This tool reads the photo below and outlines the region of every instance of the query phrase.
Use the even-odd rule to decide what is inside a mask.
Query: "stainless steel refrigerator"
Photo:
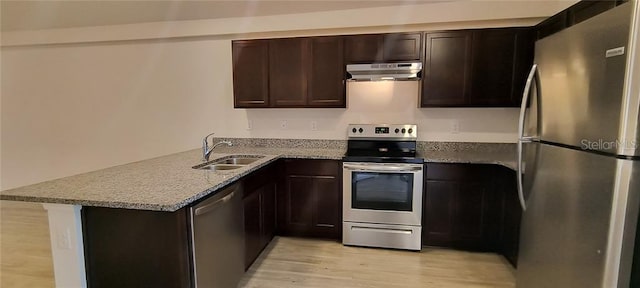
[[[517,288],[539,288],[640,287],[638,271],[640,263],[637,237],[638,213],[640,202],[640,134],[639,124],[640,88],[639,9],[636,1],[631,1],[536,42],[534,65],[527,81],[520,119],[518,179],[519,195],[523,209],[518,267],[517,272]]]

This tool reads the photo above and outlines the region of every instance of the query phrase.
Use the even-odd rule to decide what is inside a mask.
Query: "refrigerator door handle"
[[[520,110],[519,122],[518,131],[518,139],[524,141],[531,140],[535,140],[535,137],[525,137],[524,132],[525,134],[525,123],[527,103],[529,102],[531,88],[532,88],[532,81],[538,82],[536,77],[537,75],[537,64],[534,64],[531,69],[527,79],[523,94]]]
[[[537,73],[537,64],[534,64],[531,69],[527,79],[523,94],[521,105],[519,120],[518,133],[517,156],[517,177],[518,195],[519,201],[523,211],[526,211],[526,202],[524,198],[523,183],[523,175],[524,169],[523,164],[523,143],[530,143],[538,139],[537,137],[527,136],[524,135],[525,125],[525,121],[527,104],[529,100],[532,83],[536,77]]]

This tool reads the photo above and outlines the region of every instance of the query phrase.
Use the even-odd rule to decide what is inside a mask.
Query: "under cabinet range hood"
[[[348,81],[373,81],[396,80],[420,80],[420,73],[422,69],[422,62],[405,62],[403,63],[384,63],[362,64],[350,64],[345,67],[348,74]]]

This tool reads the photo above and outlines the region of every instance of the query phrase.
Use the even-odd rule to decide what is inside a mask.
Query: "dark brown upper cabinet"
[[[395,33],[393,34],[388,34],[384,35],[383,59],[390,62],[397,61],[417,61],[421,59],[422,50],[421,49],[422,42],[421,37],[421,33]]]
[[[309,42],[309,38],[286,38],[284,39],[273,39],[269,41],[269,96],[272,107],[299,107],[306,105],[307,83],[307,75]]]
[[[627,0],[584,0],[579,2],[536,25],[536,35],[537,39],[541,39],[571,26],[577,24],[617,6],[624,4]]]
[[[503,28],[499,29],[484,29],[431,33],[427,33],[425,37],[425,64],[423,70],[423,84],[420,102],[421,107],[510,107],[519,106],[522,92],[528,71],[533,61],[533,40],[531,30],[524,28]]]
[[[421,57],[421,48],[422,42],[421,37],[421,33],[394,33],[390,34],[376,34],[356,35],[346,36],[345,51],[346,62],[350,64],[355,63],[373,63],[388,62],[411,61],[418,61]]]
[[[461,31],[457,32],[427,33],[425,39],[425,65],[423,66],[422,93],[420,102],[422,107],[441,106],[465,106],[468,102],[470,89],[471,65],[471,55],[472,33],[468,31]]]
[[[615,7],[616,7],[616,1],[610,1],[582,1],[572,6],[568,11],[568,20],[570,25],[574,25],[586,20],[592,17]]]
[[[560,31],[568,27],[567,15],[567,11],[563,11],[547,19],[540,23],[536,27],[537,39],[541,39],[548,36]]]
[[[522,29],[511,28],[507,29],[485,29],[473,31],[473,51],[472,88],[470,103],[474,106],[519,106],[528,73],[533,61],[534,44],[532,34],[529,29]]]
[[[234,101],[234,107],[241,108],[270,107],[268,94],[269,90],[269,40],[242,40],[242,41],[232,41],[233,77]]]
[[[356,35],[346,36],[345,45],[345,55],[347,63],[370,63],[383,62],[382,49],[380,49],[383,45],[383,35],[379,34],[368,34],[366,35]]]
[[[342,108],[346,107],[344,48],[343,38],[339,36],[329,37],[293,38],[233,41],[234,73],[234,108]],[[251,57],[243,56],[247,54],[245,47],[257,46],[261,46],[260,54],[254,50]],[[259,86],[252,82],[252,78],[261,83]],[[259,73],[254,69],[261,69]],[[236,57],[242,60],[235,61]]]
[[[343,37],[338,36],[336,37],[315,37],[311,38],[310,57],[310,62],[308,73],[308,92],[306,105],[312,107],[346,107],[346,94],[345,75],[344,52],[344,42]]]

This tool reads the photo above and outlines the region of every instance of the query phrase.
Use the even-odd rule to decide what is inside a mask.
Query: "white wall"
[[[227,135],[231,137],[247,137],[264,138],[273,137],[315,139],[346,139],[346,125],[353,123],[401,123],[418,124],[419,140],[430,141],[495,142],[516,142],[518,108],[417,108],[420,81],[403,81],[401,82],[347,82],[348,108],[342,109],[229,109],[224,116],[235,121],[229,123]],[[231,100],[225,99],[225,107],[233,106]],[[287,122],[287,129],[281,129],[282,120]],[[317,123],[317,130],[312,130],[312,122]],[[459,131],[457,133],[452,130],[457,123]]]
[[[90,42],[85,37],[99,28],[89,28],[78,36],[79,43],[37,45],[18,45],[3,38],[1,69],[1,108],[0,189],[6,189],[200,147],[201,136],[213,131],[224,137],[268,137],[345,139],[345,126],[350,123],[378,122],[413,123],[420,125],[420,139],[434,141],[460,141],[511,142],[515,140],[517,110],[513,109],[417,109],[418,82],[348,83],[348,109],[232,109],[231,39],[239,37],[258,37],[330,34],[336,30],[318,30],[286,33],[282,31],[285,24],[278,22],[271,31],[263,26],[258,34],[234,35],[202,34],[197,37],[149,40]],[[469,27],[522,25],[522,20],[482,21],[432,24],[440,29]],[[345,33],[390,30],[423,30],[412,26],[385,26],[389,19],[380,19],[378,23],[383,26],[339,31]],[[309,15],[287,16],[292,22],[286,24],[292,30]],[[27,33],[19,37],[14,33],[12,39],[28,39],[31,44],[42,43],[42,39]],[[111,38],[122,27],[101,27]],[[451,126],[458,121],[461,133],[450,133]],[[531,9],[531,17],[538,17],[545,9]],[[318,131],[310,131],[311,121],[318,122]],[[365,15],[353,13],[353,18],[371,20]],[[279,128],[282,119],[288,122],[287,130]],[[472,16],[492,19],[491,13]],[[323,14],[326,23],[331,23],[330,14]],[[50,40],[64,34],[58,30]],[[129,39],[130,34],[121,34],[122,39]],[[499,7],[500,14],[509,8]],[[464,15],[455,15],[456,19],[464,19]],[[419,26],[428,29],[429,23]],[[48,34],[39,30],[39,36]]]

